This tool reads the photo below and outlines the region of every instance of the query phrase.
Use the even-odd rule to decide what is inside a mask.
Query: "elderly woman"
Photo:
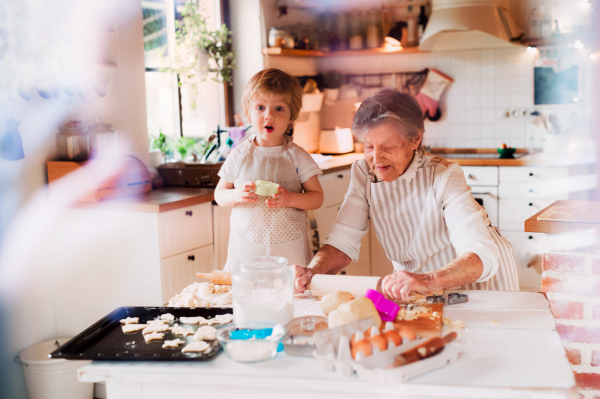
[[[323,246],[306,268],[294,265],[296,277],[295,288],[302,293],[314,274],[335,274],[358,258],[362,236],[368,231],[369,219],[372,219],[377,237],[394,267],[394,272],[382,279],[382,292],[393,299],[406,299],[414,292],[426,294],[436,290],[454,288],[515,291],[519,289],[512,248],[491,223],[486,212],[471,195],[462,170],[458,165],[423,151],[421,144],[424,131],[423,114],[418,102],[410,95],[391,88],[383,88],[363,102],[355,115],[352,127],[355,138],[364,143],[365,158],[352,164],[350,186],[335,223]]]

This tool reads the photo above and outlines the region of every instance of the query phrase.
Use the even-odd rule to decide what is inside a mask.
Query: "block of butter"
[[[360,297],[349,302],[339,305],[336,310],[332,310],[329,314],[328,321],[329,328],[333,328],[355,321],[371,317],[375,320],[377,327],[380,328],[382,324],[380,316],[372,301],[365,297]]]
[[[256,188],[255,192],[257,195],[266,196],[272,196],[276,193],[279,186],[277,183],[269,182],[270,181],[257,180],[256,183]]]

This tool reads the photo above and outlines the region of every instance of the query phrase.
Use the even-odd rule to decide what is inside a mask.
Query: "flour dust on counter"
[[[182,292],[169,300],[168,305],[170,307],[232,307],[232,294],[230,285],[218,285],[207,282],[200,283],[195,282],[184,288]]]

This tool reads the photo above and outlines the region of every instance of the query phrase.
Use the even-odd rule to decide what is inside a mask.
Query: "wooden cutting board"
[[[441,337],[442,327],[443,304],[439,303],[433,304],[426,301],[424,295],[414,294],[410,300],[406,301],[395,301],[398,305],[405,307],[417,306],[428,309],[426,312],[418,313],[418,318],[413,320],[405,320],[393,322],[396,328],[403,327],[407,327],[413,329],[417,335],[428,338],[433,337]],[[443,291],[439,291],[434,293],[437,295],[444,295]]]

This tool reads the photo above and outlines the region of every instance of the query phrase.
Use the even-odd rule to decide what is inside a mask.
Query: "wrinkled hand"
[[[285,207],[289,206],[289,202],[290,198],[293,193],[286,189],[280,186],[278,188],[278,192],[273,195],[273,199],[267,199],[266,202],[268,207],[270,208]]]
[[[251,182],[246,182],[244,185],[238,188],[235,188],[235,194],[234,199],[236,203],[251,203],[258,202],[258,195],[255,193],[256,187],[255,183]]]
[[[291,267],[294,274],[294,288],[296,293],[302,293],[307,290],[307,286],[311,281],[315,273],[314,269],[297,265],[292,265]]]
[[[420,274],[402,271],[398,271],[384,277],[381,285],[383,294],[389,298],[399,300],[408,300],[412,292],[415,292],[421,294],[427,294],[431,292],[430,286],[432,279],[431,275],[427,273]]]

